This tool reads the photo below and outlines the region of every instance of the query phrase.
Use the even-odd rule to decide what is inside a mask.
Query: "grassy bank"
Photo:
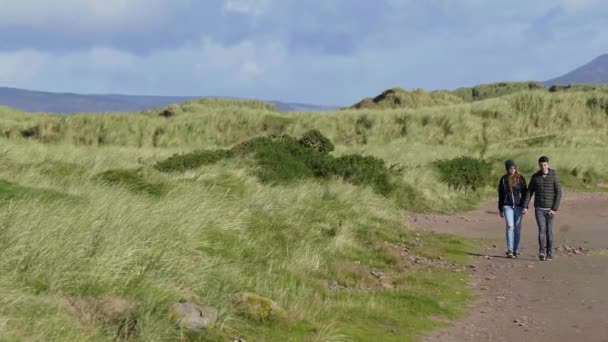
[[[471,242],[454,237],[431,234],[419,235],[408,228],[403,217],[409,211],[460,211],[496,195],[492,181],[473,192],[452,191],[440,179],[434,161],[462,156],[480,157],[492,163],[492,178],[502,174],[504,158],[516,159],[526,174],[533,172],[538,155],[548,154],[567,187],[602,191],[597,185],[608,180],[608,119],[600,94],[570,92],[553,94],[523,93],[476,102],[412,110],[343,110],[338,112],[281,114],[260,103],[222,102],[193,102],[165,109],[129,114],[45,116],[0,109],[0,340],[101,341],[121,337],[144,341],[191,340],[226,340],[242,337],[248,341],[411,340],[461,313],[470,296],[466,287],[467,277],[458,267],[471,261],[464,252],[476,251]],[[335,143],[332,159],[355,153],[379,157],[399,172],[390,173],[391,184],[399,185],[389,193],[377,192],[370,184],[350,182],[335,172],[324,178],[304,177],[277,185],[260,178],[260,157],[256,154],[220,159],[194,169],[163,173],[154,166],[172,156],[202,149],[229,149],[254,137],[277,134],[299,135],[316,128]],[[182,299],[219,308],[219,321],[205,333],[186,336],[175,325],[168,308]],[[279,317],[261,319],[243,310],[233,299],[246,291],[274,300],[286,313]],[[128,334],[124,335],[125,320],[111,320],[91,302],[122,297],[132,304]]]

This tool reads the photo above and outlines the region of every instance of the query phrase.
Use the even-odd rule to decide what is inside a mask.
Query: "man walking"
[[[532,175],[525,198],[523,205],[524,208],[523,213],[527,212],[528,206],[532,196],[534,195],[535,216],[538,227],[539,257],[541,261],[548,260],[552,260],[553,227],[554,217],[556,212],[559,208],[561,197],[561,188],[556,171],[549,167],[549,157],[543,156],[538,159],[539,171]]]

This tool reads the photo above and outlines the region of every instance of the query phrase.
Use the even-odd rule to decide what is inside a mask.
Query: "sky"
[[[501,81],[545,80],[561,75],[608,51],[608,36],[601,31],[608,26],[608,2],[597,0],[225,0],[0,0],[0,86],[57,92],[200,96],[229,96],[339,106],[352,104],[365,97],[374,96],[386,89],[397,86],[407,89],[447,89]]]

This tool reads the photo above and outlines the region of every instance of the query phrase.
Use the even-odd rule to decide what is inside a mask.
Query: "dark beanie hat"
[[[511,168],[516,166],[515,162],[511,160],[506,160],[505,163],[505,168],[507,171]]]

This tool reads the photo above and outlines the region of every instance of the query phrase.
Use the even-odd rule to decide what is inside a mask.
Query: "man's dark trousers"
[[[554,215],[550,215],[550,209],[540,208],[535,208],[535,214],[536,220],[538,227],[538,233],[539,253],[545,255],[550,256],[552,253],[553,231],[553,225]]]

